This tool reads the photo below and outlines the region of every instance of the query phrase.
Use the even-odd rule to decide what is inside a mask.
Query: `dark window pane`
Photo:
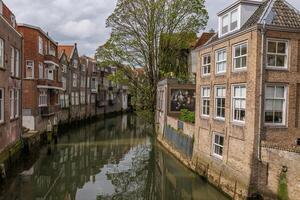
[[[237,28],[238,24],[238,23],[239,22],[235,21],[231,23],[231,31]]]
[[[240,51],[240,47],[238,46],[239,47],[235,47],[235,55],[236,57],[241,55]]]
[[[242,48],[242,55],[248,54],[247,53],[247,45],[243,45]]]
[[[277,53],[281,53],[285,54],[286,52],[285,53],[286,49],[286,43],[278,43],[278,46]]]
[[[241,66],[241,60],[242,59],[238,58],[236,59],[235,60],[235,68],[240,68]]]
[[[274,119],[274,123],[282,123],[283,121],[283,117],[282,119],[283,113],[281,112],[275,112],[274,115],[275,113]]]
[[[222,29],[222,33],[224,34],[228,32],[228,24],[226,27],[225,25]]]
[[[242,67],[246,67],[247,57],[242,57]]]
[[[273,55],[268,55],[267,58],[267,62],[268,66],[275,66],[275,56]]]
[[[268,123],[273,123],[273,112],[265,112],[265,122]]]
[[[285,56],[283,56],[277,55],[276,58],[276,66],[280,67],[284,67],[285,65]]]
[[[272,53],[276,53],[276,42],[268,42],[268,52]]]
[[[245,110],[241,110],[240,116],[240,120],[243,121],[245,120]]]

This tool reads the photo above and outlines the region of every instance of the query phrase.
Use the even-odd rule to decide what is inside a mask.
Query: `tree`
[[[151,109],[154,110],[156,98],[156,87],[157,83],[161,77],[161,62],[160,41],[162,35],[168,35],[190,33],[196,33],[207,25],[208,16],[204,4],[205,0],[118,0],[115,10],[107,19],[107,27],[112,29],[111,37],[104,46],[99,47],[96,56],[102,62],[108,64],[115,64],[117,63],[131,67],[133,69],[137,67],[144,67],[146,78],[145,84],[149,86],[150,90],[148,98]]]

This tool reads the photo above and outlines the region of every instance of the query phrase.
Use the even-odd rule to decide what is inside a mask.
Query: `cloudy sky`
[[[105,27],[105,20],[110,14],[114,10],[117,0],[3,0],[15,14],[19,23],[25,23],[39,26],[51,35],[51,37],[61,44],[71,44],[77,41],[80,52],[80,54],[93,55],[97,47],[105,42],[109,38],[110,30]],[[206,4],[210,19],[207,29],[214,28],[216,31],[217,23],[216,13],[235,0],[206,0]],[[287,0],[293,5],[300,10],[300,0]]]

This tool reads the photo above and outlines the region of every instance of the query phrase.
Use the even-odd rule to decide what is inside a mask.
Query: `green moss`
[[[281,172],[279,179],[278,192],[278,199],[281,200],[286,200],[290,199],[288,197],[288,192],[287,181],[286,172]]]

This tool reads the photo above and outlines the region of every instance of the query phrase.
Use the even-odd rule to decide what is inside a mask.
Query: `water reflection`
[[[197,176],[186,169],[160,147],[154,144],[155,142],[149,135],[152,131],[151,125],[145,123],[140,119],[133,115],[124,115],[97,122],[83,127],[79,129],[73,129],[64,134],[59,140],[59,144],[53,147],[51,155],[47,155],[46,149],[43,149],[39,158],[32,167],[26,169],[16,177],[12,183],[2,193],[0,199],[35,200],[45,199],[50,200],[89,200],[95,199],[99,200],[106,199],[175,199],[202,199],[213,200],[226,199],[223,195],[209,185],[205,183]]]

